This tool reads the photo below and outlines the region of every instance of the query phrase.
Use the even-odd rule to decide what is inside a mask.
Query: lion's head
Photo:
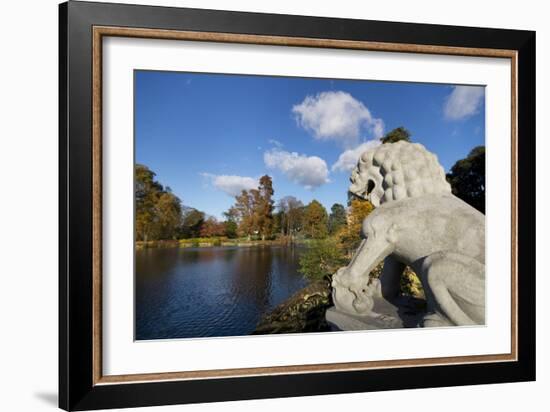
[[[451,189],[449,184],[446,180],[444,171],[435,154],[428,151],[420,144],[401,141],[394,143],[380,145],[363,153],[360,157],[357,166],[353,171],[350,179],[352,183],[349,188],[350,193],[370,201],[375,207],[388,202],[435,193],[450,193]]]

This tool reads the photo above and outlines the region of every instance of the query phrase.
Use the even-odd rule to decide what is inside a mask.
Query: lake
[[[261,317],[307,284],[306,280],[298,273],[299,257],[303,250],[299,247],[256,246],[250,247],[165,248],[136,250],[136,285],[135,290],[136,340],[249,335],[254,330]]]

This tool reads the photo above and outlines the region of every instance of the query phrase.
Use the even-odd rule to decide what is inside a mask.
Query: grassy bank
[[[291,244],[304,244],[308,242],[304,240],[295,240],[291,242],[287,239],[263,240],[250,240],[246,238],[232,239],[224,237],[214,237],[210,238],[195,238],[175,240],[158,240],[143,242],[145,241],[136,241],[136,249],[155,248],[167,248],[212,247],[240,247],[263,246],[283,246]]]

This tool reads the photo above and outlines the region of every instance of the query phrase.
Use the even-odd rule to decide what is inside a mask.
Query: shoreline
[[[309,242],[302,240],[286,241],[278,240],[256,240],[234,239],[214,239],[210,240],[206,239],[182,239],[178,240],[160,240],[143,242],[145,241],[136,241],[135,246],[136,250],[166,248],[201,248],[224,247],[243,247],[241,248],[259,246],[295,246],[307,244]]]
[[[251,335],[258,335],[319,332],[329,332],[333,330],[326,320],[325,315],[326,310],[333,305],[332,296],[332,289],[329,281],[319,280],[311,282],[291,295],[280,304],[268,312],[263,314]]]

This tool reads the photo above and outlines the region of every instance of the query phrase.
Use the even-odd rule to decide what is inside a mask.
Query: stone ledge
[[[334,306],[326,310],[326,320],[335,330],[350,331],[388,329],[393,329],[404,328],[403,323],[400,319],[382,314],[372,313],[366,316],[361,316],[348,314],[338,311]]]
[[[425,311],[419,307],[425,306],[421,304],[422,300],[407,296],[401,296],[393,300],[393,304],[382,297],[375,297],[373,309],[370,313],[363,315],[357,315],[345,313],[338,310],[333,306],[326,310],[326,320],[334,330],[365,330],[388,329],[410,328],[421,327],[422,319],[425,315]]]

